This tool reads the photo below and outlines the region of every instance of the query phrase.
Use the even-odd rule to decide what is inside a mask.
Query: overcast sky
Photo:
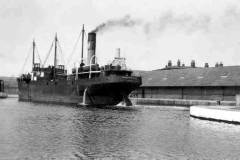
[[[168,60],[172,60],[174,64],[179,59],[188,66],[193,58],[196,62],[197,66],[203,66],[206,61],[212,66],[217,62],[221,61],[226,65],[240,65],[240,2],[236,0],[133,0],[38,0],[0,0],[0,64],[1,62],[0,75],[8,76],[17,75],[22,71],[22,67],[30,47],[33,38],[35,38],[38,50],[43,61],[49,49],[56,31],[57,32],[63,54],[63,58],[58,61],[68,63],[70,67],[80,60],[80,43],[71,59],[69,58],[77,38],[81,30],[82,24],[85,24],[86,31],[89,32],[99,25],[105,22],[110,22],[109,25],[97,33],[97,52],[98,62],[102,65],[112,60],[115,55],[116,48],[121,48],[121,54],[127,58],[127,64],[131,69],[140,70],[151,70],[161,68],[165,66]],[[24,71],[30,70],[31,60],[30,56],[26,67]],[[48,64],[53,63],[50,56]]]

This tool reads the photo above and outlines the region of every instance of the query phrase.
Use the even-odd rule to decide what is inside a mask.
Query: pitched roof
[[[240,86],[240,66],[226,66],[225,67],[221,67],[199,68],[195,68],[175,69],[167,70],[147,71],[143,71],[139,73],[142,77],[142,86],[159,86],[163,87],[178,86]]]

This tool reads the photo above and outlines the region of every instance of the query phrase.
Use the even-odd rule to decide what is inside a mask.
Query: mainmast
[[[36,43],[35,45],[35,41],[34,39],[32,45],[33,43],[33,50],[32,63],[32,68],[34,68],[35,60],[35,49]]]
[[[56,78],[56,74],[57,60],[57,45],[58,39],[57,38],[57,34],[56,32],[55,39],[55,44],[54,57],[54,79]]]
[[[85,32],[84,28],[84,24],[83,23],[82,34],[82,45],[81,58],[81,62],[80,66],[83,66],[84,65],[83,60],[83,56],[84,42],[84,36]]]
[[[54,66],[56,69],[57,63],[57,41],[58,41],[57,37],[57,33],[56,32],[55,39],[55,45],[54,58]]]

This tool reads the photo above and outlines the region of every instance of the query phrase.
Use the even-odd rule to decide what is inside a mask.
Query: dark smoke
[[[227,8],[225,10],[224,16],[222,18],[224,28],[225,26],[226,28],[231,26],[235,24],[232,22],[239,22],[240,18],[240,8],[234,5],[229,5],[231,6],[227,6]]]
[[[187,33],[192,33],[196,31],[208,31],[209,27],[211,23],[211,17],[204,15],[194,16],[186,14],[178,15],[174,14],[174,13],[170,11],[168,12],[162,13],[153,23],[153,21],[145,23],[143,27],[145,34],[155,33],[158,32],[162,32],[166,30],[166,29],[175,28],[175,29],[183,31]]]
[[[140,20],[134,19],[129,15],[127,15],[119,19],[112,19],[99,25],[93,30],[90,32],[102,32],[106,31],[115,27],[126,27],[128,28],[133,27],[140,24]]]
[[[97,26],[92,32],[96,32],[101,33],[108,31],[111,29],[121,27],[125,27],[129,28],[138,26],[138,27],[142,28],[145,34],[148,35],[153,35],[157,33],[160,33],[168,29],[173,28],[182,31],[186,33],[192,33],[198,31],[208,31],[209,27],[211,23],[211,17],[207,15],[203,15],[193,16],[188,14],[184,14],[178,15],[171,11],[167,11],[160,14],[159,15],[155,20],[149,21],[148,22],[146,18],[133,18],[129,15],[127,15],[121,18],[117,19],[112,19],[105,22]]]

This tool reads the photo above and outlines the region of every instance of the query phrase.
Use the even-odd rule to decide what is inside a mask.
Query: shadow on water
[[[107,106],[77,106],[79,107],[89,109],[105,109],[112,110],[127,111],[136,111],[140,108],[138,108],[134,106],[117,106],[119,105],[114,106],[110,106],[106,105]]]
[[[109,157],[118,159],[121,158],[125,159],[129,156],[128,152],[130,149],[131,144],[130,142],[136,134],[137,130],[140,125],[135,124],[141,121],[137,120],[140,118],[139,113],[137,110],[130,107],[108,106],[101,107],[91,106],[80,106],[79,108],[75,107],[76,111],[71,119],[72,123],[72,129],[70,129],[74,131],[74,136],[72,136],[72,142],[74,145],[76,150],[75,154],[92,159],[99,158],[105,158]]]
[[[240,133],[240,126],[239,124],[229,123],[224,122],[220,121],[203,119],[192,117],[190,117],[190,126],[196,129],[199,129],[207,131],[209,130],[213,131],[222,132],[230,133],[235,132]]]
[[[112,105],[106,105],[102,106],[104,105],[98,106],[94,105],[90,105],[84,106],[86,105],[68,104],[56,103],[40,102],[42,103],[36,102],[28,102],[18,101],[18,103],[20,103],[24,104],[28,103],[28,105],[32,105],[42,107],[40,106],[45,107],[69,107],[73,108],[77,109],[75,108],[88,109],[106,109],[113,110],[130,111],[135,111],[139,109],[140,108],[142,107],[131,106],[115,105],[116,106]]]

